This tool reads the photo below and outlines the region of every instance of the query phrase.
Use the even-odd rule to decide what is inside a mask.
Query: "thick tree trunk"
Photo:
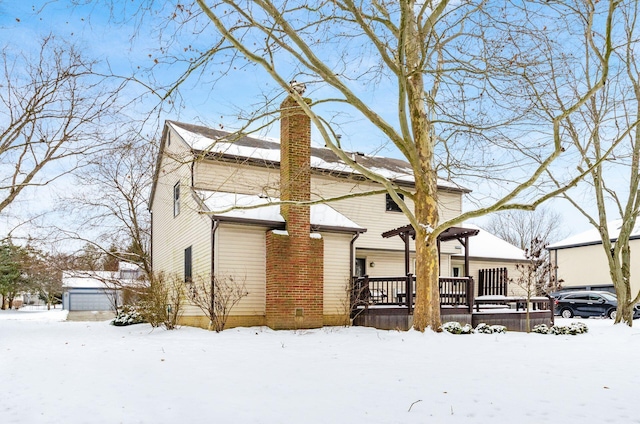
[[[415,199],[415,214],[420,224],[416,230],[415,246],[416,250],[416,295],[413,328],[419,331],[423,331],[429,326],[435,331],[439,331],[441,324],[439,290],[439,254],[437,244],[437,236],[432,232],[432,228],[436,227],[438,222],[437,191],[437,180],[431,180],[428,174],[425,179],[421,182],[424,186],[417,191]]]
[[[416,235],[416,297],[413,327],[419,331],[423,331],[430,326],[435,331],[439,331],[441,324],[438,280],[439,278],[439,268],[437,256],[437,243],[431,243],[429,244],[425,242],[425,231],[419,231]]]
[[[616,291],[616,295],[618,299],[618,304],[614,323],[624,323],[631,327],[633,323],[633,304],[630,300],[631,296],[629,283],[623,280],[621,281],[614,281],[614,286]]]

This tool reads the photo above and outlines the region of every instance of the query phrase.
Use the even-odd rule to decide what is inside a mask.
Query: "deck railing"
[[[372,277],[366,276],[354,278],[352,287],[351,304],[355,307],[363,306],[367,308],[374,305],[389,306],[401,306],[406,307],[409,314],[413,312],[415,295],[415,276],[409,274],[403,277]],[[472,277],[439,277],[440,304],[450,306],[465,306],[471,313],[473,306],[474,281]]]

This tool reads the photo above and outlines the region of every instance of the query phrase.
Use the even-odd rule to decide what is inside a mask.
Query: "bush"
[[[139,311],[145,321],[152,325],[153,328],[162,326],[168,330],[177,329],[177,324],[182,312],[184,296],[183,289],[183,284],[178,276],[168,277],[161,273],[154,275],[145,291],[142,295],[139,304]]]
[[[448,322],[443,324],[440,328],[441,330],[446,331],[453,334],[471,334],[476,333],[487,334],[506,333],[506,327],[501,325],[489,325],[485,323],[481,323],[474,329],[470,324],[466,324],[463,326],[457,322]]]
[[[219,275],[211,279],[207,279],[196,277],[189,286],[188,292],[191,303],[198,307],[209,319],[209,330],[214,330],[217,332],[223,331],[230,313],[233,308],[240,300],[248,295],[245,285],[244,279],[238,279],[231,275]]]
[[[144,323],[145,321],[135,306],[128,305],[124,305],[117,314],[115,318],[111,323],[112,325],[117,326],[124,326],[136,324]]]
[[[441,330],[446,331],[453,334],[472,334],[474,331],[470,324],[466,324],[463,326],[457,322],[448,322],[441,325]]]
[[[533,327],[532,332],[542,334],[549,334],[550,328],[545,324],[540,324]]]
[[[489,334],[502,333],[506,333],[506,327],[501,325],[489,325],[485,323],[479,323],[475,330],[478,333]]]
[[[588,327],[584,323],[576,322],[566,326],[555,326],[549,327],[544,324],[536,325],[532,331],[536,333],[543,334],[566,335],[572,335],[583,334],[588,332]]]

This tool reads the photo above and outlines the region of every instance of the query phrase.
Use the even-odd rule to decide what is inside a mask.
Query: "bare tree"
[[[111,144],[110,148],[94,156],[88,160],[87,166],[74,172],[75,181],[81,190],[66,193],[59,203],[62,213],[74,218],[64,223],[66,227],[55,227],[59,238],[86,243],[104,259],[116,263],[122,261],[138,264],[148,279],[151,275],[150,250],[150,217],[147,204],[153,173],[156,145],[140,135],[135,131],[128,136]]]
[[[268,0],[254,2],[222,1],[215,4],[200,0],[178,6],[173,18],[178,25],[195,25],[200,38],[201,49],[189,63],[189,69],[177,83],[210,64],[228,62],[239,68],[248,64],[262,70],[280,91],[292,96],[311,119],[323,142],[347,164],[388,191],[416,230],[416,303],[413,326],[419,330],[440,327],[437,236],[450,226],[495,210],[530,209],[555,193],[541,191],[540,177],[564,149],[560,125],[604,86],[606,75],[582,90],[570,93],[563,108],[548,109],[548,116],[532,118],[531,111],[545,102],[553,87],[547,77],[554,64],[544,59],[569,53],[554,39],[565,33],[582,37],[596,30],[608,35],[617,1],[602,2],[577,15],[572,4],[542,2],[538,3],[425,1],[356,3],[349,0],[316,2],[291,1],[279,6]],[[415,180],[415,191],[407,191],[375,171],[359,165],[342,147],[338,136],[340,125],[329,105],[367,122],[369,130],[389,140],[410,164]],[[460,178],[472,176],[476,178],[508,174],[496,200],[443,223],[438,214],[437,174]],[[396,96],[379,110],[363,89],[364,85],[390,85]],[[255,129],[255,117],[275,116],[278,102],[272,96],[258,109],[250,111],[245,107],[242,114]],[[311,85],[318,81],[315,100],[308,102],[288,84],[293,78]],[[533,140],[526,129],[546,127],[539,140]],[[612,47],[607,43],[600,64],[606,70]],[[581,173],[577,173],[556,193],[577,182]],[[411,209],[402,197],[414,201]],[[384,112],[393,103],[393,114]],[[219,35],[210,33],[212,26]]]
[[[522,210],[514,210],[492,214],[486,226],[486,230],[523,250],[530,248],[534,240],[539,239],[545,244],[562,239],[568,235],[564,229],[561,214],[549,207],[543,205],[534,211]]]
[[[580,161],[578,168],[586,171],[587,177],[576,190],[566,192],[562,195],[598,230],[609,269],[609,273],[618,297],[618,307],[615,323],[623,322],[631,326],[633,322],[633,307],[640,299],[640,293],[632,293],[630,283],[631,259],[629,242],[640,210],[640,175],[638,169],[640,165],[640,72],[638,65],[638,2],[619,2],[619,12],[612,24],[615,29],[609,42],[616,46],[611,67],[616,71],[609,74],[607,86],[590,99],[572,119],[563,122],[563,130],[572,142],[571,151]],[[557,71],[573,77],[568,82],[573,91],[586,84],[590,87],[599,76],[607,73],[600,60],[602,49],[587,49],[586,62],[590,78],[577,80],[570,69],[564,68]],[[594,34],[594,38],[585,40],[585,47],[604,44],[604,34]],[[608,224],[613,215],[622,219],[621,228],[611,228]],[[556,100],[559,105],[564,105],[564,100],[559,94]],[[558,185],[563,184],[556,173],[555,181]],[[586,205],[582,199],[590,200]],[[625,182],[621,185],[620,178]]]
[[[114,85],[109,78],[99,75],[94,69],[96,62],[86,59],[77,47],[48,36],[41,41],[39,51],[36,56],[16,55],[11,47],[5,47],[0,54],[4,83],[0,84],[0,163],[0,213],[13,202],[20,193],[28,187],[45,186],[65,174],[84,165],[87,157],[105,147],[106,134],[114,130],[118,97],[123,85]]]
[[[379,183],[400,207],[416,231],[416,303],[413,326],[419,330],[440,327],[437,236],[448,227],[490,212],[511,209],[532,209],[545,200],[576,184],[584,172],[573,171],[560,187],[547,190],[541,179],[551,164],[565,152],[564,137],[560,126],[605,86],[611,52],[611,24],[619,2],[555,2],[465,1],[422,1],[357,3],[349,0],[311,2],[300,0],[277,4],[267,0],[249,2],[225,0],[214,3],[198,0],[177,5],[169,23],[162,26],[162,35],[171,34],[153,62],[159,67],[184,63],[187,69],[165,93],[170,97],[189,78],[196,75],[200,83],[212,69],[222,82],[236,70],[250,67],[268,77],[271,86],[261,94],[264,101],[253,109],[241,105],[238,118],[247,122],[242,131],[260,130],[278,116],[278,95],[291,95],[312,121],[322,141],[348,165],[372,181]],[[406,190],[379,173],[358,164],[340,144],[341,125],[355,118],[365,123],[369,137],[388,139],[409,163],[415,180],[415,191]],[[438,214],[438,174],[447,178],[484,180],[498,188],[494,199],[443,223]],[[600,74],[590,83],[573,92],[561,90],[565,100],[561,107],[548,103],[558,90],[550,78],[558,57],[580,69],[583,59],[573,53],[573,37],[589,40],[599,52]],[[370,93],[369,86],[388,87],[395,97],[378,104]],[[310,102],[289,85],[293,78],[315,88]],[[592,34],[603,34],[604,44],[598,44]],[[198,35],[181,43],[182,33]],[[541,108],[545,113],[531,113]]]
[[[526,332],[531,332],[530,321],[530,306],[532,297],[545,295],[555,290],[556,286],[555,281],[552,280],[550,270],[548,263],[548,255],[545,250],[546,244],[542,238],[535,237],[525,249],[525,254],[526,262],[516,264],[516,269],[519,274],[515,279],[510,280],[524,290],[526,298]]]
[[[249,294],[246,288],[244,280],[240,280],[231,275],[222,276],[218,275],[210,279],[196,278],[188,284],[187,289],[191,303],[198,307],[209,319],[209,330],[214,330],[217,332],[224,330],[229,315],[234,306],[243,298]]]

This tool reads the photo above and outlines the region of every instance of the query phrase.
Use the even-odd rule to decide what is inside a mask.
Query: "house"
[[[62,272],[63,302],[63,309],[70,311],[113,311],[125,302],[125,288],[134,287],[142,273],[137,265],[125,262],[120,262],[118,271],[96,271],[66,270]]]
[[[152,269],[188,283],[197,279],[210,281],[212,276],[234,276],[234,281],[242,281],[248,293],[233,309],[227,326],[267,325],[273,328],[309,328],[348,323],[352,302],[350,295],[353,276],[405,276],[415,271],[413,241],[408,238],[382,236],[384,232],[407,225],[407,219],[380,185],[355,172],[327,148],[311,146],[309,119],[290,96],[281,106],[281,140],[234,135],[220,130],[172,121],[165,122],[150,200],[152,219]],[[465,270],[465,249],[460,247],[461,233],[457,233],[450,242],[442,242],[440,259],[441,275],[461,278],[486,266],[503,268],[517,260],[517,253],[510,252],[507,258],[485,254],[471,239],[466,258],[474,257]],[[353,153],[352,159],[387,177],[407,191],[414,189],[412,172],[407,163],[400,160]],[[453,218],[461,213],[463,195],[469,191],[449,181],[438,180],[440,219]],[[187,307],[182,319],[184,324],[207,326],[206,320],[196,307]],[[303,202],[337,198],[327,203],[299,204]]]
[[[611,253],[605,251],[597,228],[593,228],[547,246],[555,275],[556,281],[560,281],[563,289],[581,289],[614,291],[613,284],[610,276],[607,255]],[[638,293],[640,289],[640,223],[637,223],[630,236],[631,268],[630,286],[632,294]],[[611,241],[616,242],[623,220],[614,220],[607,224],[609,234],[614,237]]]

